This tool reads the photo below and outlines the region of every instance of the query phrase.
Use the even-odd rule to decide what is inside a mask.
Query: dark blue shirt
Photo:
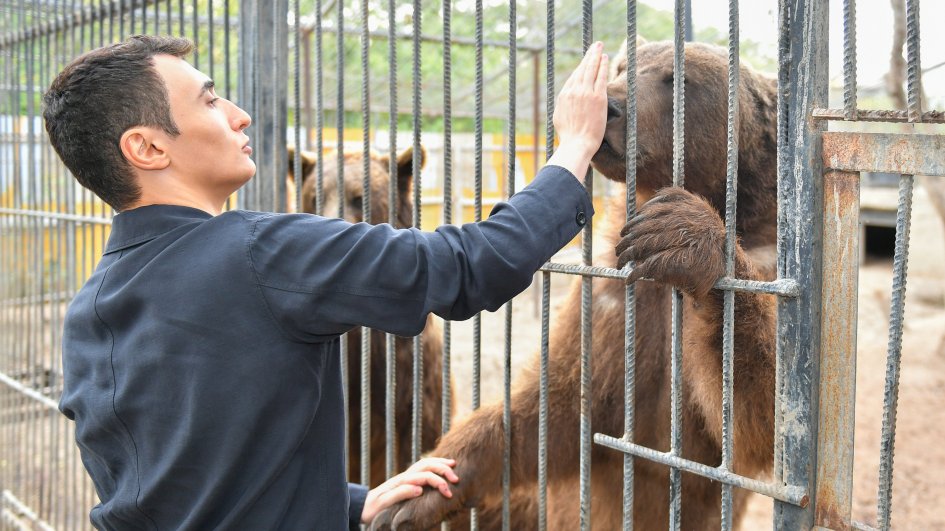
[[[340,334],[360,324],[400,335],[418,335],[430,311],[448,319],[463,320],[483,309],[494,310],[528,286],[535,270],[578,233],[593,211],[584,187],[565,169],[548,165],[531,185],[494,209],[488,220],[477,224],[442,227],[431,233],[317,217],[234,211],[215,216],[189,207],[161,205],[143,207],[115,215],[104,257],[68,309],[63,340],[64,389],[59,409],[76,423],[76,441],[101,501],[90,513],[92,524],[101,529],[356,529],[368,490],[345,482]]]

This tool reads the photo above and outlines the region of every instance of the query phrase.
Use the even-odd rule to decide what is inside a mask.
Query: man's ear
[[[300,151],[300,158],[302,178],[303,183],[307,178],[311,176],[317,161],[316,153],[305,151]],[[294,146],[287,146],[288,164],[288,179],[294,182],[295,180],[294,172],[295,166],[294,162],[295,150]]]
[[[397,175],[398,189],[402,194],[408,190],[413,177],[413,170],[414,154],[412,146],[411,146],[397,156]],[[421,145],[420,148],[420,154],[419,167],[422,169],[426,161],[426,149]]]
[[[120,149],[124,157],[133,167],[143,170],[159,170],[167,168],[171,162],[163,141],[163,135],[155,128],[140,126],[128,129],[122,135],[119,142]]]

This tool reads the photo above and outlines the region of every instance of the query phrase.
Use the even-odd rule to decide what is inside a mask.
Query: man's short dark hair
[[[93,50],[75,59],[58,75],[44,96],[44,112],[45,126],[52,144],[63,161],[79,182],[115,209],[121,211],[140,197],[140,189],[134,178],[131,166],[121,153],[119,142],[123,133],[134,126],[159,127],[171,136],[177,136],[179,131],[171,115],[166,84],[154,68],[153,55],[164,54],[181,57],[192,52],[193,44],[187,39],[170,37],[134,36],[122,42]]]

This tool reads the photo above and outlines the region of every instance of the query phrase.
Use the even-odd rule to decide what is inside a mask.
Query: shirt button
[[[586,217],[585,213],[583,211],[579,211],[576,216],[576,220],[575,218],[576,223],[580,226],[584,226],[585,225],[587,220]]]

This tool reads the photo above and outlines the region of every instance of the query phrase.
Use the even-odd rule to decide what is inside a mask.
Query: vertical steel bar
[[[293,166],[293,172],[296,182],[296,191],[294,199],[294,211],[298,213],[303,212],[302,191],[302,184],[303,178],[301,160],[302,151],[301,136],[301,103],[300,99],[301,87],[301,56],[300,35],[302,31],[301,26],[301,11],[298,0],[294,0],[292,7],[293,18],[295,22],[293,30],[293,86],[294,116],[293,131],[295,148],[293,158],[290,162]],[[212,49],[209,63],[213,64]],[[214,41],[211,34],[210,42]]]
[[[199,11],[197,1],[194,0],[191,7],[192,15],[192,33],[191,38],[194,45],[194,51],[193,64],[194,68],[200,70],[200,63],[199,59],[200,53],[199,24],[198,15]]]
[[[505,336],[503,374],[504,385],[503,404],[503,459],[502,482],[503,491],[502,514],[503,530],[508,531],[510,527],[511,453],[512,425],[511,402],[511,369],[513,300],[505,304]],[[506,195],[509,199],[515,192],[516,164],[516,98],[517,50],[516,46],[517,22],[517,0],[509,0],[509,80],[508,93],[509,103],[507,123],[507,150]]]
[[[541,344],[539,382],[539,458],[538,481],[538,529],[544,531],[547,527],[547,462],[548,418],[549,408],[548,399],[549,355],[550,305],[550,297],[551,279],[550,272],[544,271],[542,275],[541,332]]]
[[[821,347],[819,404],[818,453],[822,458],[817,461],[815,525],[834,529],[846,529],[851,525],[856,367],[857,288],[859,253],[859,208],[860,176],[856,173],[828,170],[824,176],[824,199],[823,246],[824,274],[822,281],[823,306],[821,328],[829,333],[821,335]]]
[[[413,188],[413,226],[419,229],[421,225],[422,162],[420,157],[421,149],[422,112],[421,91],[421,55],[422,12],[420,0],[414,0],[413,6],[413,132],[412,184]],[[414,381],[413,392],[413,410],[412,449],[411,457],[414,462],[420,458],[421,442],[422,437],[421,428],[423,405],[423,391],[422,335],[416,335],[413,340],[413,377]]]
[[[728,87],[727,150],[726,208],[725,214],[726,236],[726,276],[732,278],[735,274],[736,222],[736,210],[738,163],[738,125],[739,48],[738,0],[730,0],[729,5]],[[733,405],[734,310],[735,300],[735,292],[727,289],[724,294],[723,311],[722,402],[722,469],[731,471],[733,467],[732,415]],[[722,484],[721,528],[725,531],[732,529],[732,485]]]
[[[453,224],[452,137],[452,14],[451,1],[443,1],[443,61],[444,65],[443,78],[443,111],[444,115],[443,150],[444,177],[443,192],[443,224]],[[444,343],[442,385],[442,431],[444,435],[449,431],[451,422],[450,414],[452,410],[451,365],[451,321],[443,321]]]
[[[590,530],[591,522],[591,460],[592,438],[591,424],[592,412],[591,386],[592,380],[592,291],[593,285],[591,277],[582,277],[581,330],[581,356],[580,457],[580,523],[582,531]],[[582,49],[586,51],[590,47],[593,36],[593,0],[584,0],[582,7]],[[592,265],[592,223],[587,223],[582,232],[582,264]],[[593,198],[593,170],[588,168],[585,174],[585,186],[589,195]]]
[[[635,287],[632,283],[625,288],[625,357],[624,440],[633,444],[635,427],[635,393],[636,359],[635,345],[636,337],[636,308]],[[630,0],[627,5],[626,90],[626,140],[625,153],[634,155],[637,151],[636,51],[637,31],[637,21],[636,0]],[[625,452],[623,459],[624,478],[623,489],[623,530],[629,531],[633,530],[634,482],[634,456]],[[626,222],[636,215],[636,164],[627,163],[626,168]],[[614,61],[621,60],[615,56]]]
[[[910,122],[920,122],[922,113],[920,43],[919,6],[919,0],[906,0],[907,48],[907,87],[908,113]]]
[[[684,82],[685,76],[684,41],[687,13],[687,4],[682,0],[675,0],[675,5],[673,100],[673,186],[684,186],[684,152],[685,86]],[[672,291],[672,350],[671,373],[671,455],[681,456],[682,436],[682,304],[682,295],[675,287]],[[670,528],[674,530],[680,529],[681,521],[681,472],[677,467],[670,470]]]
[[[323,215],[324,204],[323,193],[324,173],[324,106],[323,77],[324,73],[323,54],[322,11],[322,0],[317,0],[315,6],[315,47],[316,107],[315,130],[316,140],[315,145],[316,157],[316,199],[315,212],[319,215]]]
[[[363,220],[368,223],[372,223],[370,173],[370,126],[369,55],[370,38],[368,24],[368,0],[360,0],[361,28],[360,42],[361,56],[361,109],[362,131],[362,150]],[[361,331],[361,458],[361,484],[371,485],[370,472],[370,444],[371,430],[370,413],[371,409],[370,364],[372,334],[370,329],[363,327]],[[344,195],[343,188],[339,188],[339,196]]]
[[[891,509],[893,482],[893,466],[901,355],[908,260],[914,178],[912,175],[901,175],[899,186],[892,294],[890,313],[882,430],[880,450],[879,499],[878,508],[880,529],[887,530],[891,528]]]
[[[398,118],[397,89],[397,77],[396,0],[388,0],[388,57],[389,79],[389,169],[388,221],[392,226],[397,226],[396,214],[398,210],[397,147]],[[386,476],[390,479],[396,472],[394,446],[396,411],[396,360],[395,339],[392,334],[386,334],[386,395],[385,400],[386,412],[385,416],[386,426]],[[414,387],[420,386],[419,382],[415,380]]]
[[[477,223],[482,220],[482,210],[483,116],[483,9],[482,0],[476,0],[475,7],[475,16],[476,20],[475,29],[476,52],[475,69],[475,165],[474,170],[475,180],[474,219]],[[481,387],[481,312],[474,317],[473,328],[473,361],[472,376],[473,380],[472,399],[472,407],[475,411],[480,407]],[[474,531],[478,530],[478,513],[473,508],[470,512],[470,529]]]
[[[207,44],[208,74],[211,79],[215,78],[214,44],[214,25],[214,5],[213,0],[206,0],[207,4],[206,5],[208,18],[207,29]],[[299,24],[296,24],[296,31]],[[294,20],[298,21],[298,17]]]
[[[814,483],[818,457],[816,453],[818,397],[815,386],[819,379],[819,365],[822,261],[822,149],[820,137],[825,125],[809,119],[813,109],[827,104],[827,39],[828,6],[826,2],[794,3],[781,0],[779,13],[778,155],[778,278],[794,278],[800,286],[800,295],[794,298],[780,298],[778,302],[778,329],[775,422],[775,480],[784,485],[810,485]],[[816,498],[813,494],[810,503],[803,507],[775,501],[774,524],[779,529],[811,528]]]
[[[542,323],[539,386],[538,495],[538,529],[544,531],[547,527],[547,467],[548,415],[548,388],[550,285],[551,280],[549,272],[542,272],[542,302],[541,319]],[[555,7],[554,2],[546,2],[546,92],[545,96],[546,120],[545,156],[546,161],[551,157],[554,147],[554,131],[553,118],[555,103]]]
[[[856,0],[844,0],[844,115],[846,120],[856,120],[857,95],[856,90],[857,79],[856,34]]]

